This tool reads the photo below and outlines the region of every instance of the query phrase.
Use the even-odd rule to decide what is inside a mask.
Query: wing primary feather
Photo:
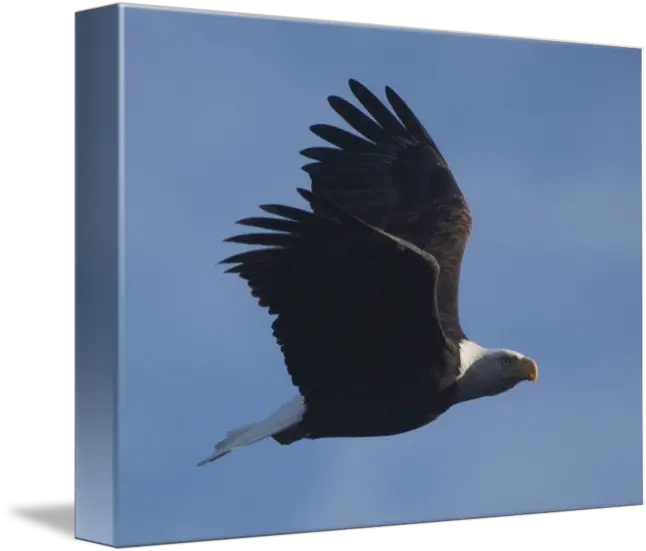
[[[262,205],[259,207],[266,212],[280,216],[297,222],[305,220],[311,215],[307,212],[297,208],[284,205],[270,204]]]
[[[285,249],[279,248],[266,248],[257,250],[247,251],[225,258],[218,263],[223,264],[246,263],[253,263],[266,261],[274,259],[276,254],[281,252]]]
[[[363,85],[354,79],[350,79],[349,84],[351,90],[363,106],[387,132],[399,136],[406,136],[406,129],[402,124],[374,94]]]
[[[406,128],[418,138],[424,141],[430,141],[430,136],[417,117],[403,99],[390,87],[386,85],[386,96],[393,109]]]
[[[358,224],[367,227],[367,225],[332,202],[320,196],[315,194],[311,191],[303,188],[297,188],[298,193],[307,201],[308,201],[313,209],[317,209],[317,212],[324,213],[331,217],[339,222],[343,222],[351,224]]]
[[[387,85],[386,90],[387,98],[393,109],[402,122],[411,134],[420,141],[427,143],[432,147],[445,166],[447,165],[446,161],[440,152],[437,146],[425,128],[414,113],[402,98],[391,88]]]
[[[343,152],[343,150],[334,148],[324,147],[312,147],[301,150],[300,153],[301,155],[310,159],[321,161],[330,161]]]
[[[389,134],[380,125],[347,101],[337,96],[330,96],[328,99],[330,106],[352,127],[366,138],[376,143],[389,141]]]
[[[359,152],[374,152],[376,145],[371,142],[342,129],[326,124],[316,124],[309,127],[311,132],[322,139],[340,148],[352,150]]]
[[[275,218],[259,217],[252,217],[246,218],[237,221],[236,224],[278,231],[287,232],[292,232],[297,229],[298,225],[296,221]]]
[[[244,265],[242,264],[238,264],[234,266],[224,271],[226,272],[223,273],[227,273],[240,274],[242,273],[244,269]]]
[[[287,247],[293,244],[295,237],[293,234],[281,233],[250,233],[248,234],[243,234],[230,237],[224,240],[225,242],[269,246]]]

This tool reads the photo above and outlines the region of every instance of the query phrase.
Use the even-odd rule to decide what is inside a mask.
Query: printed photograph
[[[641,53],[638,49],[122,5],[119,9],[122,124],[120,199],[120,301],[114,487],[114,538],[121,547],[642,504],[641,329]]]

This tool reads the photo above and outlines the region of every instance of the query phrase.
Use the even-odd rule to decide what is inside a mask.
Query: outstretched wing
[[[363,416],[374,420],[416,401],[425,407],[458,376],[458,362],[454,347],[446,339],[439,321],[435,298],[439,266],[431,255],[398,238],[372,227],[306,190],[298,190],[317,213],[280,205],[264,205],[262,209],[277,216],[248,218],[237,223],[270,231],[235,236],[226,241],[263,246],[233,256],[223,261],[234,265],[227,271],[238,274],[247,281],[254,296],[277,317],[273,324],[274,334],[282,350],[289,373],[311,409],[340,410],[358,402]]]
[[[471,230],[471,215],[467,204],[444,158],[429,134],[409,107],[390,87],[385,88],[392,111],[364,86],[355,80],[350,80],[350,88],[368,115],[344,99],[334,96],[328,98],[330,105],[360,136],[329,125],[319,124],[311,127],[312,132],[336,147],[311,147],[300,153],[315,161],[302,167],[311,176],[312,192],[328,199],[362,220],[410,242],[430,253],[436,258],[441,268],[438,285],[438,308],[447,334],[456,339],[464,337],[459,321],[458,302],[459,281],[462,258]]]

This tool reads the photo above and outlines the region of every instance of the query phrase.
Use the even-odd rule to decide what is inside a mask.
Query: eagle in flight
[[[311,190],[297,189],[309,208],[267,204],[260,207],[268,216],[245,218],[237,223],[255,229],[225,241],[257,246],[221,261],[246,281],[260,305],[276,316],[271,327],[298,395],[263,420],[231,430],[215,447],[213,455],[197,464],[204,465],[248,445],[270,437],[284,446],[302,439],[388,436],[415,430],[435,420],[455,404],[505,392],[523,381],[536,381],[538,372],[536,361],[515,350],[486,348],[467,338],[459,322],[458,302],[461,261],[473,225],[470,210],[443,155],[414,113],[393,89],[385,87],[389,108],[366,87],[353,79],[349,87],[364,111],[338,96],[328,97],[329,104],[356,133],[325,124],[312,125],[311,131],[330,145],[302,150],[301,154],[312,161],[303,167],[311,179]]]

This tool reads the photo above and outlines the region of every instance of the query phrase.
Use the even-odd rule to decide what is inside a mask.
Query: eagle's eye
[[[511,363],[511,357],[507,356],[503,356],[501,359],[501,363],[503,367],[506,367],[510,365]]]

